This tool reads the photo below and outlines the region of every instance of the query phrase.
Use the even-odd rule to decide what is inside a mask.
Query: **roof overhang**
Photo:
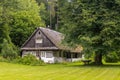
[[[35,51],[37,50],[41,51],[45,51],[56,50],[60,50],[56,47],[40,47],[38,48],[21,48],[22,52],[24,50],[28,51],[27,50],[33,51],[31,50]]]

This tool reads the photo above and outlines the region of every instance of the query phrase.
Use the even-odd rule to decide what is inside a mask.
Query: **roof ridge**
[[[39,27],[39,29],[45,29],[51,31],[56,32],[60,34],[63,34],[55,30],[53,30],[49,28]]]

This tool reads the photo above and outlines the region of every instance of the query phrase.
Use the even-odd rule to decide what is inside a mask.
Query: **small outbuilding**
[[[82,59],[82,54],[81,52],[82,48],[80,46],[74,49],[69,48],[65,46],[62,44],[61,43],[64,38],[64,35],[62,33],[52,30],[48,28],[38,27],[40,28],[37,28],[23,45],[21,48],[22,53],[22,57],[26,56],[27,54],[31,54],[35,56],[37,57],[35,58],[42,60],[46,63],[53,63],[58,62],[71,61],[69,62],[77,61]]]

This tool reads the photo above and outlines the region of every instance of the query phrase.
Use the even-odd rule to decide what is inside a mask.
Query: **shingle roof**
[[[57,46],[55,47],[58,47],[60,50],[62,48],[61,43],[64,38],[64,35],[62,33],[52,30],[48,28],[39,27],[41,28],[39,28],[52,42],[53,43]]]
[[[47,49],[53,50],[52,49],[58,50],[56,49],[67,50],[68,50],[72,52],[81,52],[81,49],[77,47],[77,48],[74,49],[64,45],[61,43],[64,38],[64,35],[61,33],[48,28],[47,28],[40,27],[36,29],[33,33],[23,45],[21,49],[23,50],[28,49],[33,50],[33,48],[24,48],[24,45],[28,43],[27,42],[33,37],[31,36],[35,36],[34,35],[38,30],[42,30],[40,31],[45,34],[56,47],[52,48],[54,47],[49,47],[45,48],[47,47],[41,48],[40,49],[44,50]],[[34,48],[34,50],[37,50],[38,48]]]

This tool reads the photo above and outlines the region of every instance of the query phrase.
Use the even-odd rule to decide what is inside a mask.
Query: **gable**
[[[62,40],[64,39],[64,35],[63,34],[53,30],[46,28],[45,28],[40,27],[39,29],[38,27],[28,39],[27,41],[26,39],[26,41],[21,48],[21,50],[64,50],[69,51],[74,53],[77,52],[77,53],[81,52],[82,48],[81,47],[77,48],[71,48],[65,45],[61,44]]]
[[[47,47],[55,47],[54,43],[52,43],[52,41],[39,29],[37,29],[25,43],[22,47],[23,49],[23,47],[26,48],[34,48]]]

